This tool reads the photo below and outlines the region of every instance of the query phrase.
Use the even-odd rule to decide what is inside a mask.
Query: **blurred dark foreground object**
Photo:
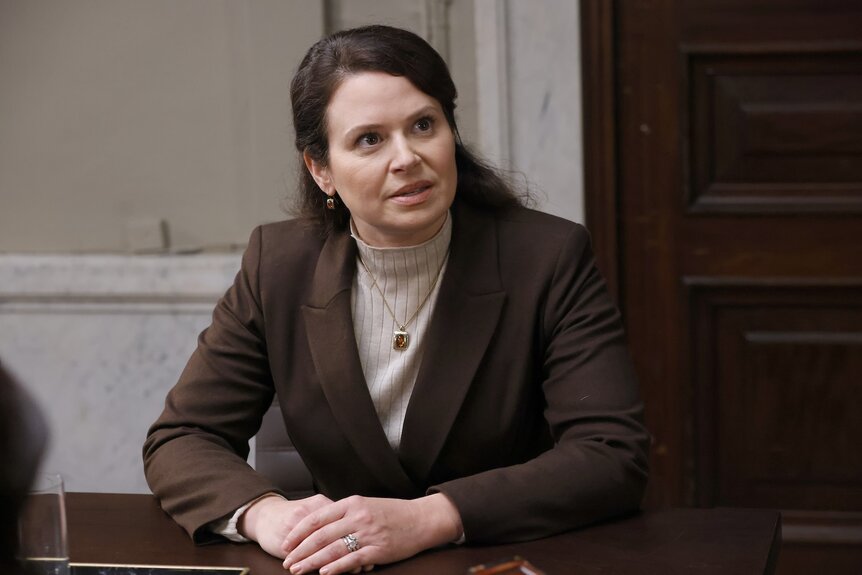
[[[478,565],[471,567],[468,571],[468,575],[545,575],[545,573],[534,566],[529,561],[518,556],[494,562]]]
[[[14,382],[10,375],[0,363],[0,452],[2,459],[0,470],[0,574],[15,574],[23,572],[16,559],[18,523],[18,516],[36,472],[47,443],[48,431],[45,419],[34,401],[25,390]]]

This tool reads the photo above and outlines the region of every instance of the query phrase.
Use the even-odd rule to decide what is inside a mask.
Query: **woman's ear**
[[[303,159],[306,167],[321,190],[328,196],[333,196],[336,191],[330,176],[329,171],[325,165],[312,158],[307,150],[303,154]]]

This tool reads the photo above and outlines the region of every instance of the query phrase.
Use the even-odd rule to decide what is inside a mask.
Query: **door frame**
[[[585,218],[592,237],[597,264],[607,282],[610,292],[620,306],[623,301],[620,282],[620,261],[619,199],[616,176],[618,167],[616,112],[615,29],[616,0],[580,0],[580,17],[583,119],[584,187]]]

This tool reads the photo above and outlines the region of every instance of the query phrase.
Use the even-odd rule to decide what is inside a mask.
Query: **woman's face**
[[[378,72],[363,72],[346,77],[333,94],[326,113],[329,154],[327,165],[318,163],[305,154],[305,163],[319,186],[329,196],[337,193],[351,213],[356,229],[363,241],[373,246],[388,247],[417,245],[433,237],[440,229],[454,198],[457,182],[454,137],[438,101],[418,89],[406,78]]]

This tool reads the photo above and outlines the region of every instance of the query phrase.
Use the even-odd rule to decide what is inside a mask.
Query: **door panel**
[[[788,510],[862,510],[862,454],[858,438],[862,436],[862,419],[858,412],[862,397],[858,378],[862,370],[862,286],[821,283],[801,285],[772,279],[755,283],[732,281],[709,282],[699,278],[686,281],[692,308],[692,364],[698,367],[691,375],[697,416],[693,422],[697,441],[694,453],[696,472],[694,500],[701,506],[767,507]]]
[[[648,425],[654,436],[647,506],[683,505],[765,507],[782,509],[784,541],[779,573],[803,573],[814,564],[828,573],[862,573],[862,224],[862,3],[846,0],[584,0],[584,109],[603,115],[585,120],[587,146],[598,142],[613,155],[586,155],[588,223],[597,239],[613,238],[609,246],[596,246],[602,269],[611,271],[646,400]],[[595,103],[612,86],[612,105]]]
[[[846,49],[833,49],[829,51],[768,51],[728,47],[723,53],[720,49],[689,45],[684,48],[683,86],[687,91],[682,121],[688,124],[684,166],[688,173],[686,180],[688,209],[694,212],[768,213],[777,211],[802,214],[827,211],[839,214],[862,211],[862,91],[862,53]]]

